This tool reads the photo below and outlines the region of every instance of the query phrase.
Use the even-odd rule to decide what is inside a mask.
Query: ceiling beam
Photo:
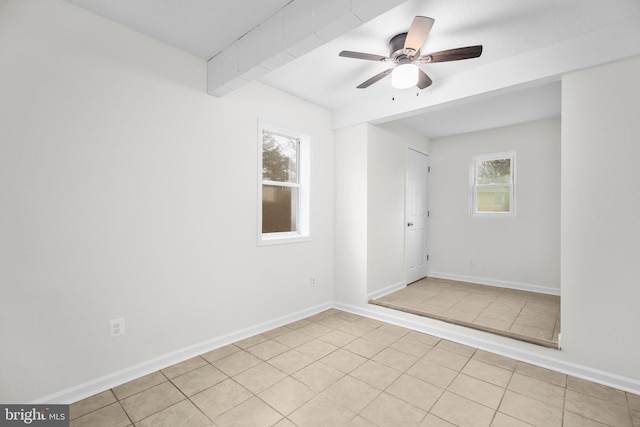
[[[207,93],[216,96],[222,96],[242,86],[250,81],[256,80],[273,70],[339,36],[346,33],[397,6],[406,0],[293,0],[269,18],[213,57],[207,62]]]

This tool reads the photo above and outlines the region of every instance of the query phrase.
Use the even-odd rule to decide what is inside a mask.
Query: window
[[[515,215],[515,207],[514,189],[515,183],[515,152],[473,156],[471,163],[471,215],[486,216]]]
[[[258,244],[286,243],[310,239],[309,210],[309,138],[295,132],[274,127],[269,125],[261,124],[259,130],[259,156],[260,172],[259,187]]]

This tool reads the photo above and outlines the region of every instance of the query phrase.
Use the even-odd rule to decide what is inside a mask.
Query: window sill
[[[471,214],[472,217],[483,218],[504,218],[515,217],[515,213],[513,212],[507,212],[499,213],[501,212],[481,213],[477,213],[475,212]]]
[[[284,244],[304,242],[312,241],[311,235],[302,235],[295,233],[281,233],[283,234],[266,235],[268,236],[262,235],[258,237],[258,246],[264,246]]]

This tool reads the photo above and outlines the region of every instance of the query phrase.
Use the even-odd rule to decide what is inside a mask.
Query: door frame
[[[403,226],[404,230],[404,279],[405,285],[409,285],[407,272],[408,272],[408,219],[407,205],[408,197],[409,177],[408,168],[409,164],[408,159],[410,150],[423,155],[427,157],[427,166],[430,168],[429,162],[430,156],[428,152],[411,144],[406,144],[405,155],[405,177],[404,200],[404,222]],[[429,271],[429,261],[428,257],[429,251],[429,241],[428,236],[429,216],[428,214],[424,224],[423,237],[425,240],[425,250],[427,257],[425,261],[425,277],[428,277]],[[429,179],[427,173],[427,196],[425,200],[426,208],[427,212],[429,212],[429,193],[428,189],[429,185]]]

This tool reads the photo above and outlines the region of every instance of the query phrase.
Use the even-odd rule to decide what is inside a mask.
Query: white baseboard
[[[386,287],[382,289],[369,294],[367,295],[368,300],[372,300],[377,299],[406,287],[406,283],[403,281],[398,283],[397,283]]]
[[[333,307],[333,302],[323,304],[293,313],[206,341],[159,357],[108,375],[98,378],[76,386],[35,400],[30,404],[70,404],[125,383],[221,347],[313,315]]]
[[[328,309],[333,308],[360,315],[432,335],[539,366],[640,395],[640,381],[566,361],[554,354],[560,354],[560,350],[542,349],[532,344],[518,342],[518,345],[509,345],[510,339],[478,331],[466,333],[465,328],[452,325],[445,325],[441,322],[377,306],[358,306],[336,302],[329,302],[265,322],[188,347],[137,365],[35,400],[31,404],[55,403],[69,404],[191,358],[241,340],[310,316]]]
[[[518,342],[518,345],[509,345],[510,338],[494,336],[488,333],[477,331],[473,333],[465,333],[464,328],[450,325],[438,327],[439,321],[432,319],[426,320],[417,316],[405,313],[399,316],[394,310],[376,306],[372,308],[351,305],[336,302],[333,308],[400,326],[487,351],[493,353],[584,379],[590,381],[636,394],[640,394],[640,381],[608,372],[599,370],[564,360],[558,356],[562,350],[539,348],[533,344]],[[486,334],[486,338],[479,337]],[[531,346],[531,351],[526,349]]]
[[[471,283],[494,286],[498,287],[546,294],[560,296],[560,289],[541,286],[508,281],[487,278],[472,276],[460,275],[441,272],[430,272],[428,277],[445,279]]]

